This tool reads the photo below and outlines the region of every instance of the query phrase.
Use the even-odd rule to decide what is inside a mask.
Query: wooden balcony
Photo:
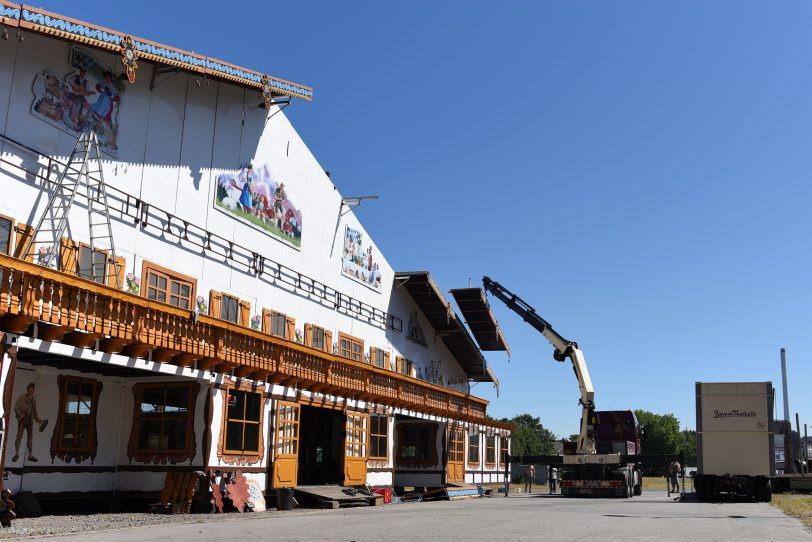
[[[484,421],[487,401],[394,372],[326,353],[312,348],[203,315],[194,324],[188,311],[14,258],[0,254],[0,330],[21,335],[38,322],[38,337],[44,340],[61,342],[85,348],[98,344],[102,351],[143,358],[151,352],[154,361],[208,370],[259,380],[434,414],[472,421]]]

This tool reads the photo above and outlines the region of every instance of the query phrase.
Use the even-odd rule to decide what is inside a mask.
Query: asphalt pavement
[[[95,542],[114,540],[118,542],[140,541],[221,540],[327,541],[384,542],[427,540],[490,540],[494,541],[549,540],[575,540],[626,541],[630,540],[685,541],[779,541],[812,539],[811,535],[797,519],[785,516],[781,511],[765,503],[703,503],[670,499],[661,491],[644,491],[643,495],[632,499],[570,498],[540,494],[485,498],[451,502],[428,502],[333,510],[300,510],[273,516],[257,517],[245,513],[242,517],[210,516],[203,522],[157,526],[88,533],[64,537],[49,537],[48,540]]]

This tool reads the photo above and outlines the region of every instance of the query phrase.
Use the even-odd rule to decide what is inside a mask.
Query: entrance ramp
[[[448,484],[445,489],[449,500],[460,500],[474,498],[478,498],[482,495],[478,486],[467,484]]]
[[[364,489],[338,485],[307,485],[294,488],[296,499],[303,504],[311,503],[321,508],[334,509],[341,507],[358,506],[378,506],[383,504],[383,495],[372,493]]]

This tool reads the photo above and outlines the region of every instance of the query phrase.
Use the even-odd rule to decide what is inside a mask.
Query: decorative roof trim
[[[29,6],[0,0],[0,23],[13,27],[17,27],[108,51],[119,52],[127,34]],[[261,92],[264,74],[219,60],[133,36],[133,40],[140,59],[170,66],[207,76],[220,79],[256,89]],[[267,80],[273,92],[298,98],[312,102],[313,92],[312,88],[268,75]]]

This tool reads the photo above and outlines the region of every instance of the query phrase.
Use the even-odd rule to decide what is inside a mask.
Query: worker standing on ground
[[[681,470],[681,465],[676,459],[669,464],[669,477],[671,488],[671,492],[675,493],[679,493],[679,487],[678,476]]]
[[[525,466],[525,471],[524,475],[525,481],[525,492],[532,493],[532,486],[536,473],[534,464],[530,464]]]
[[[558,468],[550,466],[549,469],[548,483],[549,487],[549,493],[552,494],[557,491],[558,475],[559,477]]]

